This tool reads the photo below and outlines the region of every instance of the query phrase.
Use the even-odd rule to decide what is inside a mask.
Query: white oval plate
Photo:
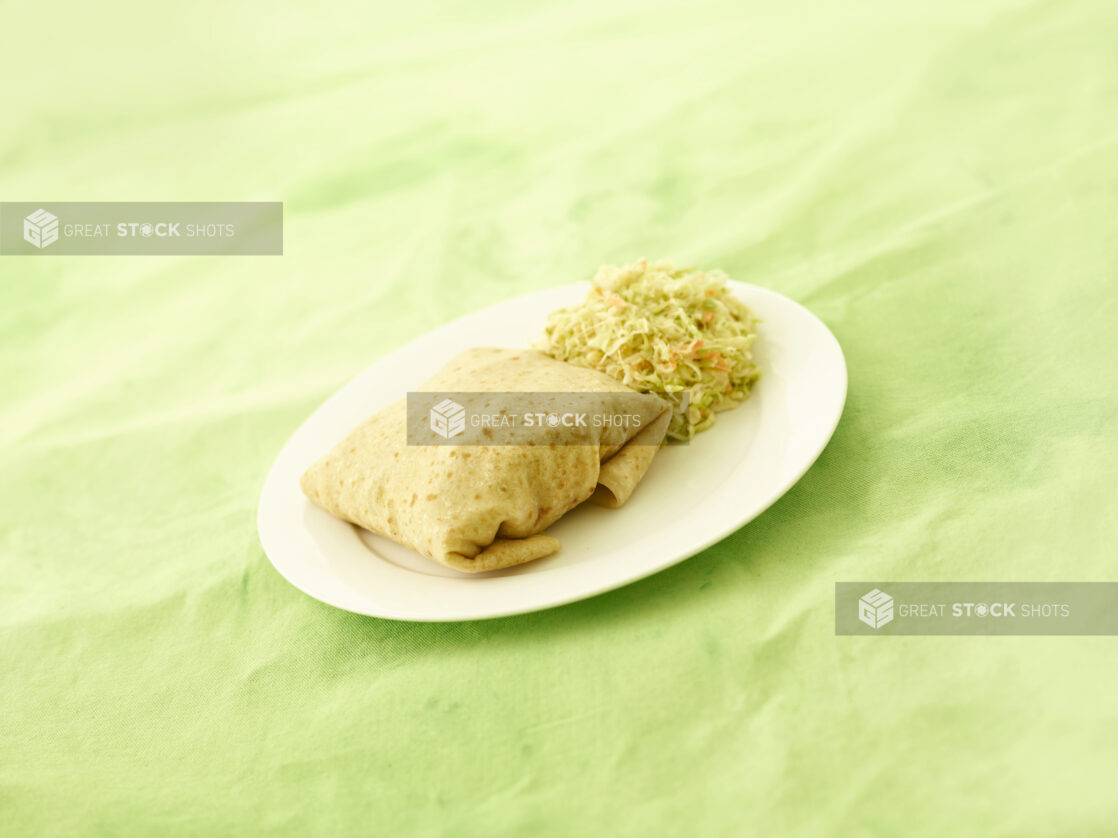
[[[361,614],[410,621],[458,621],[513,615],[568,603],[634,582],[691,556],[743,526],[783,495],[817,459],[834,431],[844,406],[848,377],[838,341],[817,317],[788,298],[755,286],[732,281],[731,288],[761,319],[754,354],[762,375],[750,399],[738,409],[718,415],[717,424],[687,445],[662,448],[628,503],[617,511],[583,504],[547,530],[563,544],[558,554],[509,569],[474,575],[456,572],[401,546],[335,518],[309,503],[298,488],[301,473],[356,425],[430,377],[458,352],[477,346],[529,347],[540,335],[549,312],[583,299],[589,287],[584,283],[554,288],[500,303],[441,327],[379,360],[327,400],[291,437],[273,464],[263,487],[258,510],[258,530],[264,550],[277,570],[294,586],[324,603]]]

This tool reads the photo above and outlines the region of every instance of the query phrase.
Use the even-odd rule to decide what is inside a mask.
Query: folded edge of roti
[[[419,389],[424,391],[521,392],[585,392],[602,394],[602,410],[607,412],[623,403],[629,410],[636,400],[644,417],[643,424],[619,445],[594,440],[594,429],[576,432],[591,435],[572,444],[530,445],[407,445],[406,402],[396,402],[363,422],[302,475],[301,486],[308,499],[331,514],[395,541],[459,571],[480,572],[506,568],[557,553],[561,543],[543,532],[569,510],[588,499],[610,509],[624,505],[648,469],[671,421],[669,404],[655,396],[638,394],[603,374],[555,360],[537,351],[485,349],[462,352]]]

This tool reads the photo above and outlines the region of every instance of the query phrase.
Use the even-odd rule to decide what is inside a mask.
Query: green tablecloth
[[[284,257],[0,257],[0,673],[0,833],[7,835],[638,835],[1095,836],[1118,829],[1118,642],[1113,638],[835,638],[832,627],[835,580],[1115,580],[1118,144],[1118,6],[1111,2],[625,3],[464,4],[203,3],[5,4],[2,14],[0,196],[7,200],[284,200]],[[832,327],[847,352],[851,389],[844,419],[820,461],[788,495],[752,524],[679,566],[609,595],[543,613],[482,623],[418,625],[358,617],[318,604],[284,582],[261,553],[254,522],[265,470],[291,432],[327,395],[382,354],[461,312],[645,255],[716,267],[804,302]]]

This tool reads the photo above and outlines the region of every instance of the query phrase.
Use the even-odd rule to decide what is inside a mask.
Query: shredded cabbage
[[[603,266],[598,270],[586,301],[552,313],[538,348],[557,359],[598,370],[639,391],[657,394],[673,404],[673,412],[667,438],[683,442],[715,424],[715,413],[736,407],[749,397],[751,385],[760,377],[751,352],[757,318],[726,288],[726,275],[721,271],[678,269],[667,259],[651,263],[643,260],[626,267]]]

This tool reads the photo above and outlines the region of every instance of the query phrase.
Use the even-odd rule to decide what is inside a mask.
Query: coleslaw
[[[670,260],[651,262],[642,259],[631,266],[601,266],[593,279],[591,291],[583,303],[551,313],[539,348],[556,359],[598,370],[635,389],[659,395],[672,403],[673,413],[667,438],[684,442],[715,424],[715,414],[738,406],[747,399],[760,374],[751,355],[758,319],[726,288],[727,275],[720,270],[677,269]]]

